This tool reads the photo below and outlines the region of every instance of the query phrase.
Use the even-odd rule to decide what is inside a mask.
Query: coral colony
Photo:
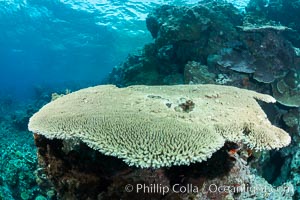
[[[124,88],[118,88],[112,85],[106,85],[86,88],[58,98],[41,108],[29,121],[29,130],[35,133],[35,141],[38,147],[40,156],[40,163],[44,163],[47,172],[62,195],[77,195],[94,198],[104,192],[101,185],[106,182],[109,187],[115,187],[113,191],[124,189],[124,185],[131,194],[141,195],[146,194],[159,196],[169,192],[174,195],[191,194],[198,195],[215,194],[213,186],[209,186],[208,192],[203,193],[205,185],[214,185],[207,180],[198,186],[192,187],[192,184],[187,184],[187,189],[178,183],[170,184],[169,179],[165,180],[173,167],[189,166],[194,164],[196,170],[201,163],[212,159],[213,155],[224,152],[224,144],[230,153],[237,143],[259,151],[282,148],[290,144],[291,139],[288,133],[272,125],[259,105],[256,100],[274,103],[275,99],[273,97],[252,91],[229,86],[204,84],[198,85],[148,86],[132,86]],[[70,154],[77,159],[88,159],[75,154],[87,155],[97,151],[100,157],[96,160],[92,157],[87,160],[96,167],[83,172],[85,163],[78,163],[72,166],[72,171],[62,171],[70,161],[65,160]],[[114,181],[114,174],[102,173],[110,170],[111,166],[121,162],[122,159],[124,163],[117,174],[122,174],[123,184]],[[225,165],[240,167],[245,167],[242,161],[235,162],[238,157],[234,152],[231,158],[225,151]],[[232,185],[228,179],[225,183],[229,187],[219,187],[228,190],[228,193],[235,194],[235,187],[250,184],[247,180],[241,179],[239,185]],[[65,178],[73,174],[75,183],[64,183]],[[93,188],[80,192],[78,185],[85,189],[93,184],[97,191]],[[141,179],[133,184],[132,180],[136,175]],[[153,184],[156,180],[162,179],[162,184]],[[69,190],[59,187],[66,184],[68,185]],[[111,160],[104,166],[102,162],[107,159]],[[252,188],[259,183],[251,183]],[[242,192],[252,195],[252,191]],[[153,175],[145,175],[147,171]],[[224,196],[224,192],[218,193]],[[109,196],[114,194],[103,194]],[[141,185],[140,181],[145,183]]]

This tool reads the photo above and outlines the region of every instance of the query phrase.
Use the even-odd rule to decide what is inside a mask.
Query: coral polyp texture
[[[156,168],[177,165],[188,165],[192,163],[205,161],[224,145],[225,141],[243,142],[252,148],[258,150],[280,148],[286,146],[290,143],[290,136],[284,131],[272,125],[268,120],[266,115],[258,104],[257,100],[274,103],[275,99],[271,96],[229,86],[207,85],[144,86],[132,86],[125,88],[118,88],[112,85],[105,85],[83,89],[61,97],[46,105],[30,118],[29,131],[45,136],[49,139],[78,139],[92,148],[101,152],[106,155],[114,156],[124,160],[127,164],[145,168],[150,167]]]

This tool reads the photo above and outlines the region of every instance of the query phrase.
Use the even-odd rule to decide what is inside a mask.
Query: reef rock
[[[283,77],[288,71],[296,66],[296,58],[297,56],[293,46],[285,39],[279,33],[285,30],[290,30],[286,27],[282,26],[260,25],[251,25],[246,25],[237,27],[242,31],[240,36],[241,44],[226,48],[221,49],[219,54],[220,58],[217,62],[220,66],[231,69],[238,72],[253,74],[253,78],[259,82],[266,83],[272,83],[277,79]]]
[[[215,82],[214,80],[216,75],[208,71],[208,66],[205,65],[201,65],[201,63],[193,61],[189,61],[185,66],[184,75],[184,80],[186,84],[206,84],[210,83],[211,84]]]
[[[117,199],[129,199],[133,200],[148,199],[159,199],[166,200],[183,199],[201,200],[205,199],[210,200],[218,199],[222,200],[233,199],[239,200],[252,199],[262,199],[271,198],[285,200],[292,200],[294,188],[290,183],[285,184],[275,189],[263,179],[254,175],[246,164],[246,160],[239,156],[240,152],[232,153],[234,148],[238,148],[236,144],[226,143],[221,149],[214,153],[210,159],[201,163],[196,163],[189,166],[174,166],[167,168],[151,169],[143,169],[129,166],[116,157],[106,156],[99,152],[90,148],[85,143],[69,140],[48,139],[43,136],[35,134],[35,142],[38,149],[39,162],[43,167],[49,179],[54,185],[59,199],[66,200],[98,199],[102,200]],[[238,151],[248,151],[242,148]]]
[[[228,3],[220,3],[202,1],[204,2],[196,6],[190,7],[169,6],[167,5],[159,7],[149,14],[146,21],[148,29],[155,40],[155,43],[146,45],[140,53],[138,59],[134,59],[134,63],[128,60],[123,64],[115,68],[111,74],[109,83],[125,86],[137,84],[157,85],[162,84],[174,84],[175,77],[178,80],[184,80],[185,67],[188,63],[194,61],[206,65],[208,55],[215,53],[220,49],[226,47],[225,43],[233,41],[238,35],[235,27],[242,25],[242,16],[235,7]],[[138,58],[135,56],[129,56],[129,59]]]
[[[256,15],[260,18],[264,18],[270,21],[271,20],[281,24],[290,28],[294,30],[294,33],[291,34],[287,33],[286,35],[289,40],[293,42],[295,46],[300,47],[300,40],[298,36],[300,31],[300,20],[299,22],[300,17],[299,10],[300,6],[299,1],[295,0],[279,0],[281,1],[273,0],[250,0],[248,5],[246,8],[247,12],[253,16]]]

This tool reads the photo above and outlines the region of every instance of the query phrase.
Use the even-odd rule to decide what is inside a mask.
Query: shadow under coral
[[[101,153],[90,148],[83,143],[74,141],[50,140],[40,135],[35,134],[35,141],[38,151],[39,162],[43,167],[49,179],[54,185],[60,199],[133,199],[182,199],[182,194],[189,192],[195,192],[195,196],[197,192],[190,188],[191,191],[184,191],[180,194],[173,191],[168,191],[165,195],[162,188],[172,188],[179,191],[181,186],[185,187],[191,185],[201,188],[206,180],[227,175],[235,162],[229,155],[228,150],[232,144],[228,144],[214,154],[208,161],[200,163],[192,164],[189,166],[174,166],[169,168],[151,169],[143,169],[129,166],[119,159],[111,156],[106,156]],[[126,186],[130,184],[130,192],[126,191]]]

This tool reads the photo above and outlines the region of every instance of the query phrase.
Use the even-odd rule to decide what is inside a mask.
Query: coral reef
[[[280,26],[269,26],[263,25],[249,26],[246,25],[238,27],[242,30],[239,41],[240,41],[242,45],[229,48],[221,49],[220,53],[221,57],[220,61],[217,61],[218,64],[226,68],[229,68],[238,72],[253,74],[253,79],[259,82],[266,83],[272,83],[278,78],[284,77],[291,68],[295,66],[295,60],[296,54],[292,45],[281,36],[282,29],[285,30]]]
[[[194,79],[206,77],[204,74],[214,73],[217,74],[222,72],[231,73],[228,69],[248,74],[248,77],[262,83],[271,83],[278,79],[283,78],[299,64],[299,57],[293,45],[283,36],[286,32],[290,33],[291,29],[287,27],[280,25],[263,21],[255,24],[251,23],[253,16],[248,15],[244,17],[228,3],[213,3],[201,4],[191,8],[168,6],[162,6],[149,15],[147,19],[147,26],[152,35],[156,43],[146,45],[141,53],[129,56],[128,60],[121,66],[115,68],[111,74],[109,82],[122,86],[137,84],[174,84],[174,80],[166,77],[176,76],[177,84],[181,82],[179,76],[186,83],[192,82],[190,73],[194,73]],[[214,83],[209,77],[214,75],[212,74],[205,79],[200,81],[200,83]],[[204,66],[198,70],[192,66],[192,61]],[[205,69],[205,65],[209,66]]]
[[[0,167],[0,172],[1,176],[0,185],[0,199],[7,200],[19,199],[26,200],[32,199],[39,195],[41,196],[44,192],[40,188],[37,183],[38,176],[34,172],[37,170],[38,166],[35,147],[33,143],[31,144],[26,144],[31,139],[23,138],[26,143],[21,145],[20,143],[15,141],[7,144],[6,146],[0,145],[1,152],[0,160],[1,158]],[[45,191],[49,191],[51,187],[48,187]],[[23,134],[29,134],[24,132],[23,132]],[[45,182],[49,182],[47,179]],[[16,139],[17,137],[13,138]]]
[[[55,200],[55,195],[51,197],[47,195],[47,192],[52,190],[53,187],[47,178],[46,180],[44,171],[40,169],[37,161],[36,148],[34,144],[32,135],[28,131],[28,122],[33,113],[37,111],[39,107],[48,102],[43,98],[39,97],[36,102],[20,103],[7,98],[7,96],[4,96],[4,100],[1,101],[1,106],[0,135],[1,139],[0,146],[0,200],[13,200],[18,199],[25,200],[42,198],[51,200]],[[48,187],[40,187],[38,182],[41,182],[40,177],[44,177],[43,182]]]
[[[199,84],[214,83],[215,78],[215,74],[208,71],[208,67],[205,65],[201,65],[201,63],[194,61],[190,61],[185,65],[184,72],[184,76],[185,84]]]
[[[208,151],[200,152],[210,159],[199,159],[200,163],[184,162],[190,166],[172,166],[179,160],[175,157],[185,153],[176,151],[196,142],[182,138],[163,149],[174,149],[174,159],[165,167],[154,169],[166,165],[155,165],[147,163],[149,154],[156,158],[162,158],[159,150],[156,155],[149,153],[148,145],[155,149],[155,144],[164,144],[163,140],[149,144],[148,139],[156,141],[156,137],[149,137],[145,141],[138,130],[142,130],[149,129],[148,123],[134,123],[135,127],[125,127],[124,132],[137,131],[139,134],[129,140],[127,134],[118,134],[123,126],[123,120],[132,122],[131,115],[122,118],[118,124],[109,121],[108,127],[116,126],[120,129],[112,129],[108,132],[121,137],[115,137],[120,143],[110,146],[115,140],[106,141],[108,156],[89,147],[99,150],[98,141],[86,136],[86,126],[84,131],[76,119],[86,116],[86,111],[98,113],[98,110],[90,108],[70,116],[69,124],[65,125],[60,117],[53,119],[55,123],[45,128],[31,126],[32,130],[47,137],[35,134],[39,161],[42,166],[37,172],[40,188],[52,188],[47,192],[40,195],[51,197],[55,196],[51,183],[47,183],[47,177],[52,181],[60,199],[215,199],[300,199],[299,144],[300,140],[299,89],[300,53],[299,1],[251,0],[245,13],[241,13],[230,4],[223,1],[212,1],[206,0],[193,7],[160,6],[149,14],[146,22],[147,27],[154,39],[153,43],[145,45],[141,51],[131,54],[123,64],[115,67],[108,78],[108,82],[121,87],[140,84],[151,85],[194,84],[214,84],[235,86],[271,95],[280,103],[271,105],[258,101],[268,116],[259,115],[263,121],[269,119],[267,127],[280,127],[291,135],[291,145],[278,151],[256,152],[241,143],[253,139],[250,143],[256,140],[257,135],[264,136],[264,126],[246,126],[238,131],[229,123],[230,119],[241,120],[241,113],[246,113],[250,110],[231,110],[216,120],[214,125],[223,120],[228,130],[219,126],[208,127],[207,133],[211,134],[210,128],[219,130],[223,134],[215,134],[214,138],[218,144]],[[144,113],[146,109],[153,109],[146,120],[141,114],[135,114],[143,122],[152,120],[162,127],[163,122],[175,113],[178,118],[167,121],[173,126],[172,132],[177,133],[178,128],[175,124],[179,122],[188,124],[183,134],[201,135],[202,130],[191,130],[190,125],[196,123],[192,113],[200,113],[198,101],[188,95],[184,95],[174,101],[167,92],[148,94],[139,91],[141,96],[128,102],[122,95],[110,96],[101,109],[114,108],[112,101],[126,102],[121,107],[130,113],[131,109],[137,109],[135,113]],[[122,149],[116,153],[112,149],[126,146],[128,140],[131,147],[141,144],[146,154],[141,153],[137,160],[143,160],[143,166],[155,168],[145,169],[130,166],[115,156],[126,159],[127,150]],[[203,98],[206,103],[224,107],[236,103],[234,94],[230,102],[224,101],[211,88],[211,94]],[[267,134],[268,138],[261,138],[262,145],[285,142],[277,147],[286,146],[289,136],[282,140],[272,134]],[[22,130],[28,118],[23,113],[14,117],[15,126]],[[160,192],[137,192],[137,184],[148,186],[149,190],[161,188]],[[59,116],[68,116],[68,111],[74,108],[60,106]],[[77,107],[90,103],[91,99],[78,97]],[[53,101],[51,105],[56,105],[71,97],[67,95]],[[210,185],[222,190],[217,192],[204,192]],[[257,188],[252,191],[235,191],[239,187],[248,187]],[[145,101],[152,105],[154,101],[161,106],[157,109],[150,105],[141,107]],[[214,121],[212,115],[207,115],[203,124]],[[8,196],[14,194],[6,187],[0,187]],[[247,102],[247,97],[239,96],[240,103]],[[27,193],[17,192],[24,198],[29,198]],[[174,188],[165,194],[163,188]],[[1,186],[7,184],[4,179],[0,179]],[[204,105],[203,114],[209,113]],[[240,136],[237,140],[231,140],[233,136]],[[94,129],[103,124],[97,122]],[[128,162],[136,166],[136,160]],[[113,116],[120,111],[114,109]],[[160,116],[159,120],[155,122],[155,116]],[[171,112],[164,116],[166,109]],[[94,117],[91,124],[99,119]],[[183,191],[189,187],[191,192]],[[131,192],[126,191],[128,184]],[[110,114],[103,121],[111,118]],[[62,125],[51,131],[58,124]],[[44,118],[51,121],[50,116]],[[236,131],[237,135],[229,134]],[[268,182],[258,176],[263,176]],[[136,90],[129,94],[136,94]],[[258,107],[256,100],[254,107]],[[82,120],[90,127],[86,120]],[[93,134],[99,136],[97,131]]]
[[[12,104],[13,106],[13,101],[12,97],[11,97],[7,95],[3,96],[5,95],[1,95],[0,98],[0,119],[4,120],[3,115],[4,117],[6,113],[11,110]]]
[[[270,96],[228,86],[208,85],[148,86],[133,86],[126,88],[117,88],[111,85],[88,88],[66,95],[55,100],[45,106],[30,119],[29,129],[36,133],[34,137],[38,150],[39,160],[56,189],[61,199],[134,199],[149,198],[182,199],[186,198],[197,199],[231,198],[238,199],[246,199],[259,194],[254,194],[248,188],[265,188],[263,197],[270,197],[290,199],[293,194],[293,186],[283,187],[277,190],[252,174],[246,165],[249,156],[240,156],[237,152],[246,151],[249,147],[259,149],[267,149],[285,146],[291,142],[288,134],[272,126],[258,105],[255,99],[270,102],[276,101]],[[140,185],[155,186],[159,188],[168,188],[167,195],[160,190],[156,192],[139,192]],[[217,191],[224,186],[229,189]],[[126,192],[129,184],[131,190]],[[272,134],[268,133],[271,129]]]
[[[194,61],[206,66],[208,55],[212,54],[225,47],[227,43],[232,43],[238,35],[235,26],[242,25],[241,14],[231,4],[203,3],[198,6],[190,7],[162,6],[150,13],[146,21],[148,29],[155,39],[155,43],[146,45],[141,53],[136,54],[129,56],[127,60],[123,65],[114,69],[109,79],[109,82],[122,86],[137,84],[149,84],[153,85],[162,84],[173,84],[172,79],[164,79],[168,76],[177,76],[177,81],[179,76],[185,82],[189,81],[184,79],[183,74],[189,61]]]
[[[294,33],[290,34],[286,34],[286,36],[296,47],[300,47],[300,40],[299,35],[300,29],[299,20],[300,16],[299,11],[300,6],[299,1],[295,0],[283,1],[285,0],[250,0],[250,1],[246,9],[248,13],[250,13],[253,15],[257,15],[257,17],[262,18],[266,18],[267,20],[271,20],[277,22],[294,30]]]
[[[292,160],[291,165],[291,176],[292,182],[295,187],[295,192],[297,195],[296,194],[295,198],[299,198],[300,196],[299,197],[300,191],[300,175],[299,177],[300,170],[299,172],[300,166],[300,151],[297,151]]]

